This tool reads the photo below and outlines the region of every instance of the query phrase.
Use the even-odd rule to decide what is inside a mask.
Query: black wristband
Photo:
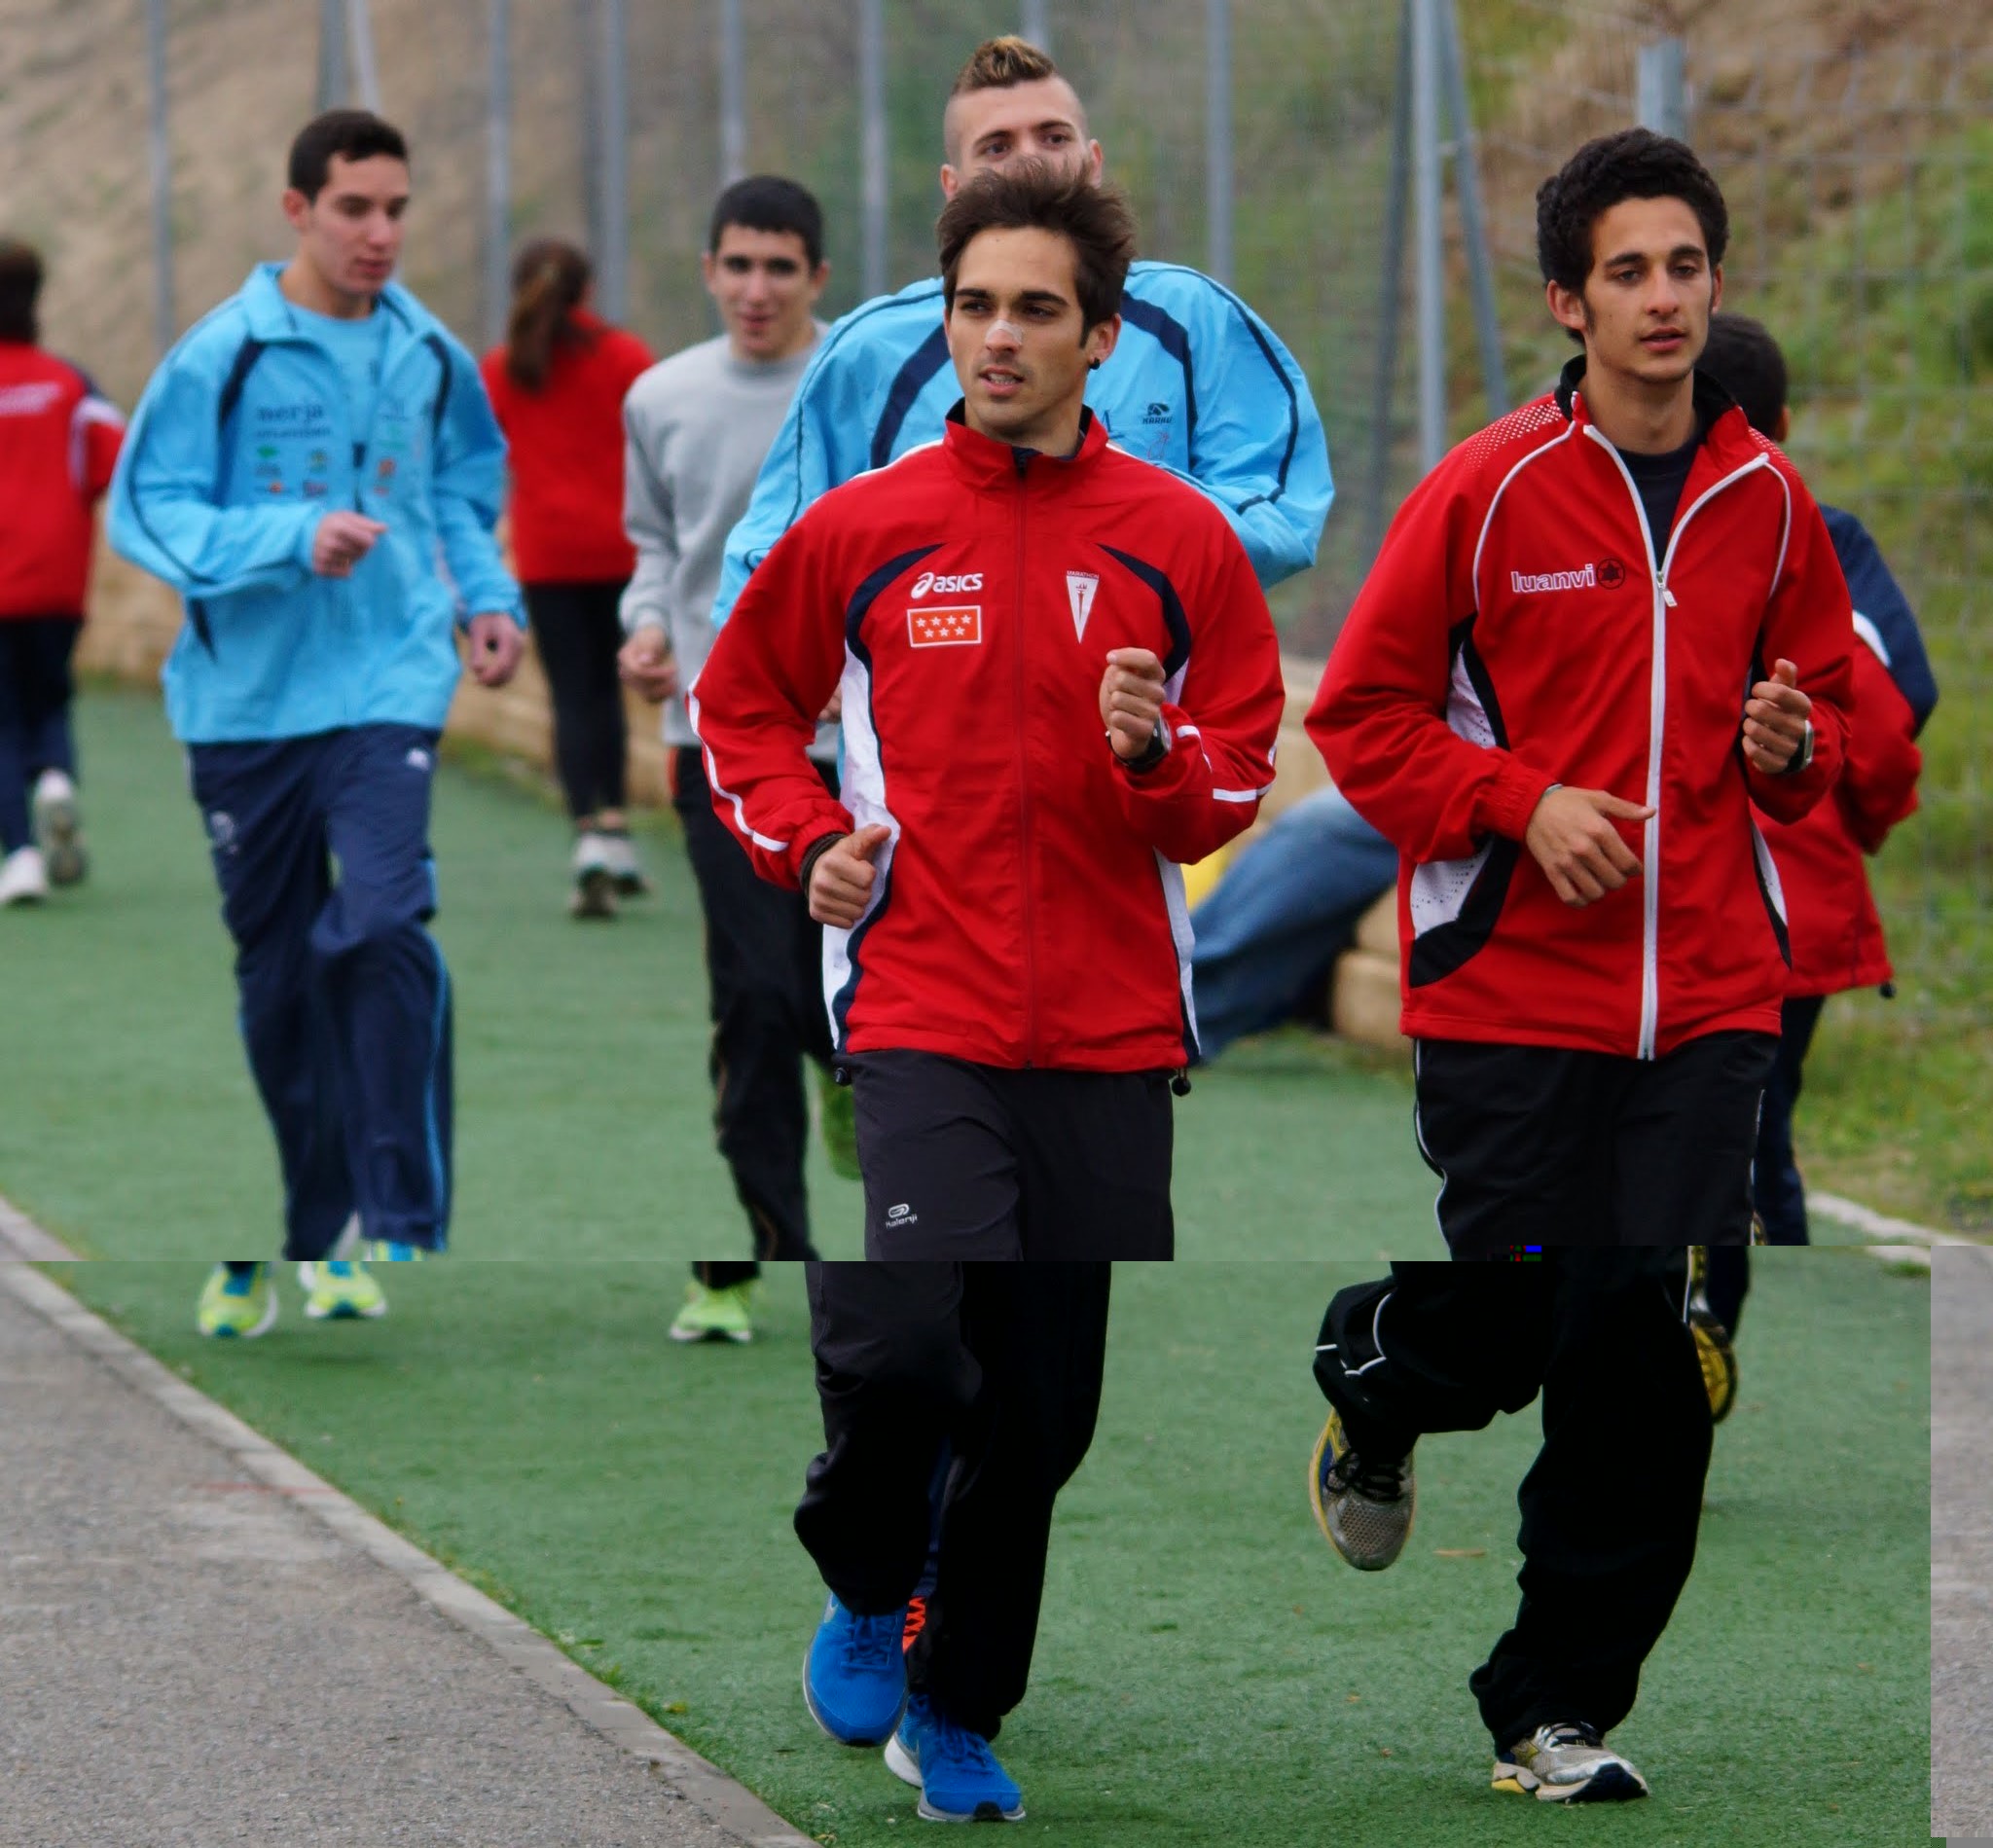
[[[843,833],[834,831],[817,838],[807,850],[802,863],[800,877],[800,888],[807,896],[815,865],[825,852],[839,841],[847,838]]]

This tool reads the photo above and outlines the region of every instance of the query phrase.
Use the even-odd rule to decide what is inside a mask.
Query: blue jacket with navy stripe
[[[1187,479],[1225,511],[1264,587],[1311,566],[1334,493],[1324,434],[1303,372],[1278,338],[1235,294],[1194,269],[1139,261],[1129,271],[1122,307],[1123,330],[1114,354],[1088,382],[1087,403],[1116,447]],[[729,539],[712,621],[723,624],[750,572],[807,507],[830,489],[941,437],[948,412],[961,396],[942,329],[942,283],[935,277],[863,305],[835,323],[806,373],[757,482],[752,502]]]
[[[387,317],[377,405],[370,428],[353,429],[338,367],[280,291],[277,264],[267,264],[178,342],[146,386],[113,481],[108,531],[114,548],[181,593],[188,616],[163,672],[173,733],[185,743],[273,740],[383,721],[440,728],[460,673],[453,625],[471,613],[521,613],[520,596],[492,538],[503,483],[504,445],[472,356],[410,292],[390,283],[375,309]],[[333,509],[359,510],[387,527],[347,579],[315,576],[309,561],[318,522]]]

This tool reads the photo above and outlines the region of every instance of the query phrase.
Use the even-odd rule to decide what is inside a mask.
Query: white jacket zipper
[[[1646,550],[1651,595],[1651,653],[1649,692],[1649,745],[1644,804],[1653,811],[1645,824],[1642,851],[1643,919],[1642,993],[1637,1057],[1645,1061],[1655,1058],[1658,1013],[1659,862],[1661,809],[1661,779],[1666,710],[1666,658],[1667,611],[1677,603],[1666,580],[1681,538],[1689,521],[1710,499],[1742,477],[1769,464],[1762,453],[1714,483],[1676,519],[1663,555],[1658,563],[1644,505],[1630,472],[1616,447],[1593,425],[1585,425],[1585,434],[1609,453],[1627,487]]]

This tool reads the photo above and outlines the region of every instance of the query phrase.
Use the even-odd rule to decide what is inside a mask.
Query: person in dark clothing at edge
[[[1643,1796],[1647,1782],[1605,1738],[1622,1720],[1692,1565],[1712,1416],[1689,1328],[1686,1246],[1749,1239],[1751,1148],[1788,976],[1778,882],[1749,809],[1794,820],[1830,789],[1842,756],[1851,688],[1849,603],[1826,527],[1795,472],[1696,363],[1720,296],[1728,219],[1718,185],[1686,146],[1639,128],[1587,143],[1538,193],[1539,252],[1550,313],[1584,346],[1556,388],[1453,451],[1404,504],[1336,647],[1308,723],[1341,789],[1399,846],[1405,1030],[1415,1037],[1419,1144],[1442,1180],[1436,1215],[1455,1256],[1511,1263],[1397,1263],[1389,1278],[1339,1291],[1326,1311],[1314,1374],[1331,1407],[1309,1478],[1317,1522],[1347,1563],[1377,1571],[1396,1560],[1412,1524],[1414,1444],[1425,1432],[1476,1429],[1541,1396],[1543,1448],[1522,1485],[1518,1618],[1469,1683],[1495,1749],[1494,1788],[1554,1802]]]
[[[1854,606],[1856,702],[1843,768],[1831,795],[1794,823],[1757,815],[1789,901],[1792,973],[1783,1008],[1779,1049],[1764,1095],[1753,1173],[1753,1199],[1768,1245],[1809,1243],[1805,1197],[1794,1153],[1793,1120],[1808,1050],[1827,996],[1865,986],[1894,994],[1887,945],[1863,857],[1878,852],[1892,827],[1915,811],[1921,757],[1916,741],[1937,703],[1938,689],[1915,614],[1869,533],[1854,514],[1825,504],[1821,509]],[[1783,446],[1791,429],[1786,360],[1773,335],[1752,317],[1727,312],[1716,314],[1698,369],[1723,384],[1760,435]],[[1716,1248],[1708,1253],[1707,1307],[1721,1329],[1734,1336],[1749,1283],[1749,1254],[1742,1248]]]
[[[1170,1256],[1171,1076],[1189,1057],[1180,871],[1248,825],[1266,785],[1284,700],[1276,636],[1246,551],[1219,510],[1194,489],[1113,448],[1083,401],[1090,368],[1112,361],[1134,226],[1118,197],[1083,175],[1032,164],[977,176],[957,193],[939,221],[949,344],[963,394],[942,440],[822,499],[773,548],[714,645],[691,700],[718,809],[768,877],[803,885],[829,934],[839,1055],[853,1067],[870,1263],[808,1269],[825,1439],[795,1523],[832,1591],[804,1677],[811,1712],[831,1735],[853,1745],[888,1739],[888,1766],[921,1788],[924,1816],[1017,1818],[1023,1799],[988,1744],[1027,1682],[1053,1502],[1089,1443],[1101,1389],[1110,1258]],[[928,1551],[930,1472],[944,1440],[952,1450],[929,1618],[909,1654],[900,1649],[902,1618]],[[841,675],[847,760],[843,806],[828,797],[803,755],[814,716]]]
[[[592,269],[584,251],[559,238],[534,238],[515,258],[506,342],[481,360],[482,377],[509,447],[511,541],[532,634],[552,697],[556,766],[575,832],[568,909],[577,919],[611,919],[619,898],[649,890],[629,834],[626,803],[627,731],[617,662],[622,639],[618,603],[634,565],[634,550],[623,528],[623,404],[626,392],[652,361],[638,337],[603,322],[592,309]]]

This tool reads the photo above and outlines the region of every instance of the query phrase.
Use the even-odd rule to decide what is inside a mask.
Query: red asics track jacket
[[[1789,975],[1778,876],[1750,811],[1794,820],[1832,785],[1842,758],[1853,631],[1849,598],[1824,521],[1795,470],[1707,380],[1695,381],[1705,431],[1669,535],[1651,539],[1631,475],[1587,414],[1570,370],[1558,392],[1525,406],[1454,450],[1407,500],[1344,628],[1306,723],[1345,796],[1400,850],[1401,1026],[1413,1036],[1561,1046],[1650,1059],[1720,1029],[1777,1032]],[[1534,808],[1552,783],[1597,788],[1658,810],[1643,827],[1624,828],[1645,874],[1584,909],[1566,908],[1522,844]],[[1738,738],[1748,687],[1787,657],[1813,702],[1814,762],[1804,773],[1770,778],[1746,769]]]
[[[941,440],[838,489],[815,504],[758,566],[715,644],[688,701],[720,815],[739,834],[763,877],[795,888],[809,849],[827,835],[880,822],[892,829],[867,913],[852,930],[827,932],[824,984],[840,1051],[917,1049],[995,1066],[1115,1071],[1177,1068],[1191,1055],[1190,936],[1178,864],[1198,860],[1248,827],[1268,785],[1284,698],[1276,634],[1247,555],[1217,508],[1179,479],[1109,447],[1104,427],[1089,418],[1077,454],[1064,460],[1016,450],[969,431],[957,412]],[[1146,647],[1165,664],[1171,749],[1140,777],[1120,768],[1105,736],[1097,700],[1107,652]],[[805,754],[818,711],[842,684],[846,804],[829,799]]]

